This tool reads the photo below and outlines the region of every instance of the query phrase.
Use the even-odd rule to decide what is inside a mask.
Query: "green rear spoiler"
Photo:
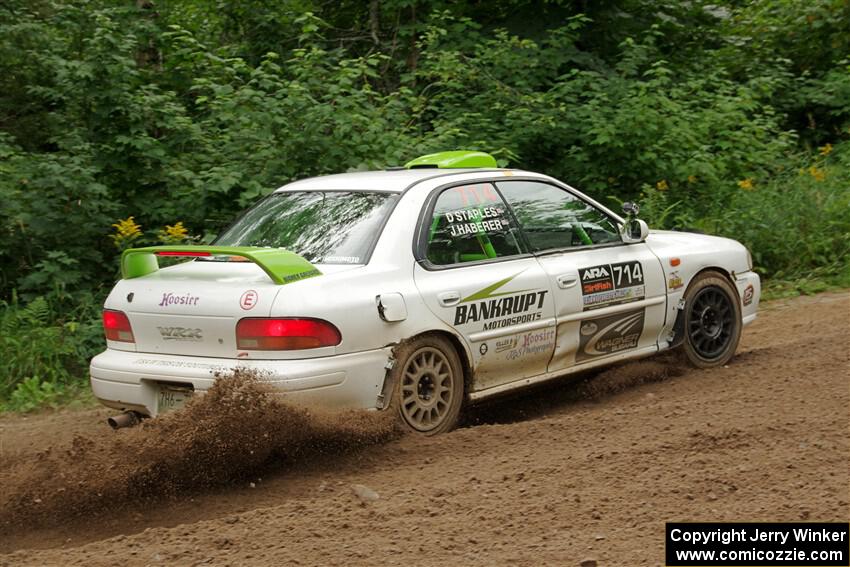
[[[177,257],[207,257],[219,255],[240,257],[254,263],[264,270],[274,283],[281,285],[321,275],[320,271],[303,257],[293,252],[281,249],[256,247],[198,246],[156,246],[124,250],[121,259],[121,272],[124,279],[136,278],[155,272],[159,269],[158,256]]]

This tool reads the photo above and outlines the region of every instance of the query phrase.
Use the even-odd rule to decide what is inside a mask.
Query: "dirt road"
[[[346,451],[326,438],[334,434],[295,422],[291,426],[323,437],[321,450],[292,450],[263,468],[244,468],[245,459],[230,460],[234,481],[215,459],[204,461],[181,439],[169,448],[168,427],[157,431],[162,454],[144,478],[157,480],[156,471],[184,471],[173,462],[191,461],[228,485],[200,492],[177,481],[169,499],[157,499],[154,480],[134,505],[133,488],[112,491],[123,499],[117,510],[85,508],[89,500],[69,499],[64,507],[55,491],[39,496],[50,476],[71,493],[76,485],[108,487],[109,470],[130,470],[138,458],[151,459],[152,441],[126,435],[118,446],[103,422],[103,409],[0,419],[0,479],[6,492],[1,505],[24,507],[0,532],[0,565],[566,565],[592,558],[601,566],[663,565],[664,521],[848,521],[850,476],[850,293],[842,292],[766,304],[758,321],[746,330],[737,358],[727,367],[706,371],[684,370],[669,362],[650,359],[604,372],[583,383],[560,383],[477,409],[466,427],[436,439],[396,438],[376,429],[372,438],[355,437],[360,449]],[[127,465],[105,463],[87,479],[68,478],[56,465],[84,450],[87,442],[92,451],[123,448]],[[243,437],[220,458],[250,456]],[[29,523],[26,509],[59,502]],[[33,474],[30,488],[20,475]],[[134,452],[133,440],[139,441],[141,456]],[[70,478],[84,469],[68,468]]]

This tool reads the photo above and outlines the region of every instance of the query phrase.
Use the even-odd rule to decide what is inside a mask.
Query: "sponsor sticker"
[[[673,290],[680,289],[683,285],[683,280],[679,275],[678,271],[671,271],[668,278],[668,289]]]
[[[575,358],[577,362],[583,361],[606,355],[614,354],[626,350],[636,348],[643,330],[645,313],[644,308],[584,321],[579,329],[579,348]]]
[[[240,307],[244,310],[249,310],[253,308],[256,304],[258,300],[258,293],[254,290],[246,290],[242,295],[240,299]]]
[[[640,262],[634,261],[611,264],[608,264],[579,269],[579,275],[581,282],[583,305],[585,311],[606,306],[641,300],[645,297],[644,275]]]
[[[145,366],[161,366],[185,368],[192,368],[197,369],[212,370],[215,366],[205,363],[169,360],[153,359],[146,359],[142,358],[134,360],[134,364]]]
[[[353,264],[359,264],[361,259],[359,256],[332,256],[326,256],[323,260],[324,263]]]
[[[170,327],[157,327],[164,341],[184,341],[199,342],[203,340],[202,329],[198,328]]]
[[[745,289],[742,297],[743,305],[748,306],[753,303],[754,295],[754,288],[752,284],[749,284]]]
[[[482,356],[486,354],[487,353],[489,348],[486,342],[480,345],[479,350],[479,351]]]
[[[550,353],[553,347],[555,340],[556,332],[554,328],[548,328],[525,333],[516,337],[516,346],[508,352],[505,357],[508,360],[516,360]]]
[[[166,307],[176,305],[196,306],[199,300],[199,296],[194,296],[188,293],[180,295],[171,292],[163,293],[161,302],[159,304],[160,307]]]
[[[482,322],[482,330],[488,330],[502,328],[538,320],[542,318],[542,308],[548,290],[538,290],[498,291],[522,272],[518,273],[487,286],[465,297],[455,308],[453,323],[456,326]]]
[[[496,352],[499,353],[511,350],[517,347],[518,341],[518,337],[514,336],[512,337],[496,341]]]
[[[299,273],[290,275],[283,278],[284,283],[289,283],[300,280],[310,278],[316,276],[321,275],[321,272],[317,269],[312,269]]]
[[[598,330],[598,326],[595,322],[591,321],[586,321],[588,322],[583,323],[580,329],[580,333],[585,336],[594,334]]]

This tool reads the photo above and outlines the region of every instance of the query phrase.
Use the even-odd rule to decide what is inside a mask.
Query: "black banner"
[[[667,567],[691,567],[712,566],[757,567],[792,566],[817,567],[850,566],[850,523],[837,523],[798,522],[794,523],[666,523],[665,553]]]

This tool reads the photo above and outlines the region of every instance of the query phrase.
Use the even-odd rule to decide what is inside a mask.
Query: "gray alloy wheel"
[[[410,429],[421,434],[432,435],[449,431],[456,426],[463,400],[464,384],[463,370],[453,345],[445,338],[435,335],[423,335],[402,346],[396,353],[395,400],[402,422]]]

